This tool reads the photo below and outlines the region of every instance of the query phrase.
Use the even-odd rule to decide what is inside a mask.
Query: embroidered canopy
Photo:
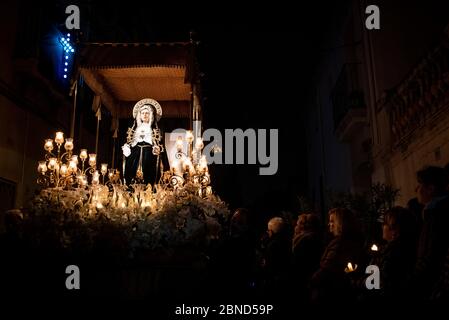
[[[115,119],[130,117],[130,111],[136,102],[144,98],[151,98],[157,100],[163,108],[163,117],[174,118],[191,118],[192,112],[192,85],[194,77],[194,62],[191,43],[187,42],[175,43],[93,43],[83,44],[78,65],[80,75],[88,86],[93,90],[97,97],[94,102],[94,110],[98,107],[99,103],[108,109]]]

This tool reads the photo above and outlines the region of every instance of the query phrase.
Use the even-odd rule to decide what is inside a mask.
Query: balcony
[[[358,70],[359,66],[358,64],[345,64],[333,89],[331,98],[333,103],[333,107],[334,127],[336,135],[340,141],[350,141],[355,133],[356,135],[362,127],[366,125],[367,119],[366,108],[363,91],[361,89]]]
[[[348,110],[343,118],[340,122],[335,132],[338,139],[343,142],[347,142],[351,140],[363,127],[367,125],[367,113],[365,108],[354,108]]]
[[[424,57],[400,84],[390,92],[382,104],[389,113],[393,148],[397,148],[405,150],[415,135],[416,137],[424,126],[432,126],[441,119],[441,115],[449,109],[449,45],[449,35],[446,35],[446,39]]]

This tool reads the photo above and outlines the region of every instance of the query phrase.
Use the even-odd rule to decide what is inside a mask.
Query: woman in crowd
[[[400,207],[395,207],[386,212],[383,223],[383,238],[387,243],[381,254],[380,260],[378,265],[380,270],[381,284],[381,292],[384,297],[390,299],[397,297],[403,297],[406,293],[407,282],[410,278],[414,269],[416,256],[416,218],[407,209]]]
[[[362,260],[364,241],[354,214],[350,210],[343,208],[334,208],[329,211],[329,230],[333,237],[322,255],[319,268],[314,274],[311,281],[311,296],[312,302],[318,303],[327,302],[336,302],[351,301],[354,293],[351,286],[349,277],[346,274],[349,262],[353,268]]]

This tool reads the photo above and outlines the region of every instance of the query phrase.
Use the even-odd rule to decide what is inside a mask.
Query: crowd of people
[[[358,217],[347,208],[332,208],[326,217],[327,231],[323,219],[313,212],[300,213],[294,223],[280,216],[273,217],[268,221],[266,230],[261,237],[252,230],[249,210],[239,208],[232,217],[229,236],[211,258],[216,264],[222,275],[214,277],[214,281],[222,281],[221,286],[239,292],[259,292],[273,296],[294,295],[298,301],[314,304],[343,301],[361,302],[368,301],[386,302],[399,301],[446,301],[449,297],[449,178],[447,168],[429,166],[417,172],[417,197],[409,202],[407,208],[396,206],[382,213],[379,222],[383,239],[373,246],[372,239],[367,239]],[[374,273],[366,271],[368,266],[375,266],[378,285],[367,286],[368,277]]]
[[[266,218],[264,230],[257,228],[256,220],[261,217],[244,208],[237,209],[222,234],[200,245],[200,254],[184,261],[182,267],[178,265],[169,268],[149,263],[135,266],[128,261],[120,261],[111,266],[106,261],[101,263],[101,268],[88,259],[83,265],[83,293],[89,295],[89,285],[102,275],[108,285],[98,292],[126,296],[119,291],[124,288],[132,292],[134,287],[145,289],[144,293],[134,292],[137,297],[166,294],[172,298],[177,294],[184,298],[188,296],[207,295],[243,296],[247,302],[249,297],[266,298],[287,297],[304,304],[317,305],[341,302],[424,302],[449,300],[449,176],[447,168],[431,166],[417,172],[416,198],[409,201],[407,207],[394,207],[381,214],[378,226],[383,237],[374,242],[363,229],[358,215],[346,208],[331,208],[324,219],[315,212],[301,212],[293,219],[281,215]],[[11,266],[0,268],[5,279],[11,282],[9,287],[2,284],[3,288],[14,288],[23,295],[23,288],[39,290],[59,288],[61,293],[67,291],[62,285],[65,276],[50,250],[44,258],[39,250],[24,259],[24,249],[20,241],[3,237],[1,251],[7,256]],[[49,260],[40,270],[47,277],[25,277],[30,262]],[[141,274],[156,281],[144,282]],[[108,279],[103,267],[105,264],[111,275]],[[28,281],[34,281],[40,285],[29,286]],[[54,284],[51,288],[47,281],[54,278]],[[65,261],[72,261],[73,257],[64,257]],[[130,279],[134,279],[137,285],[133,286]],[[24,282],[19,287],[18,281]],[[111,246],[110,251],[116,250]]]

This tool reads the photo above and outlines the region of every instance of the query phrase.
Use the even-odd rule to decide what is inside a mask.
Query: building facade
[[[358,0],[351,2],[341,16],[341,20],[326,43],[335,43],[322,58],[316,73],[320,75],[314,82],[315,91],[308,104],[308,110],[309,181],[310,197],[314,200],[315,206],[326,207],[329,192],[348,192],[361,193],[368,190],[372,183],[385,183],[401,190],[397,203],[402,205],[415,196],[416,172],[426,165],[444,165],[449,162],[449,136],[447,116],[448,94],[447,88],[448,78],[448,19],[444,12],[448,12],[448,5],[443,3],[426,4],[422,3],[410,4],[403,1],[376,1],[380,11],[380,30],[368,30],[365,26],[365,8],[372,3]]]

